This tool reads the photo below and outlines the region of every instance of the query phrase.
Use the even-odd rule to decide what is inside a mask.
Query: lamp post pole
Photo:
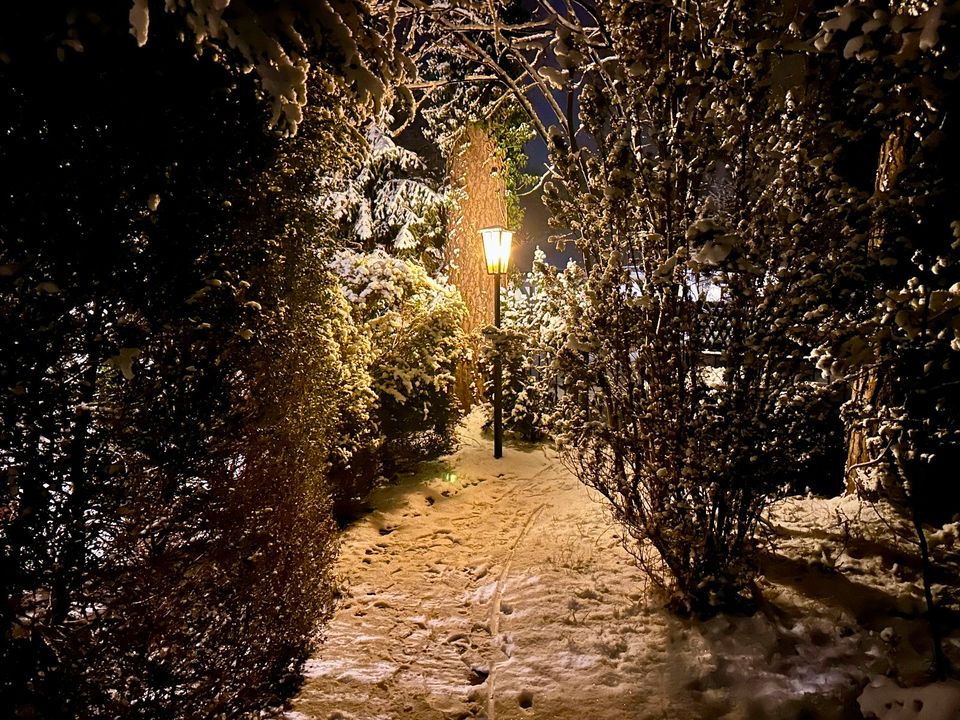
[[[497,342],[494,355],[494,416],[493,420],[494,440],[494,456],[497,460],[502,457],[502,364],[500,343]],[[501,319],[501,304],[500,297],[501,273],[494,274],[494,325],[499,334]]]
[[[513,232],[501,227],[489,227],[480,230],[483,241],[485,261],[488,274],[494,275],[494,325],[496,336],[493,361],[493,381],[494,389],[493,408],[494,456],[497,460],[502,457],[502,360],[499,334],[501,322],[501,275],[507,272]]]

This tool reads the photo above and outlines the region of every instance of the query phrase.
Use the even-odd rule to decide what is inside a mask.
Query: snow
[[[135,36],[138,46],[142,47],[146,43],[149,30],[149,10],[147,0],[134,0],[133,4],[129,12],[129,19],[131,27],[131,33]]]
[[[431,218],[446,201],[445,195],[433,189],[427,177],[430,172],[417,154],[396,144],[384,129],[372,123],[365,131],[368,150],[364,163],[355,177],[327,176],[321,179],[322,192],[315,200],[316,205],[338,222],[348,220],[352,223],[351,233],[358,246],[367,247],[371,244],[380,244],[415,257],[425,235],[431,232],[437,220]],[[430,247],[420,248],[429,251]]]
[[[901,688],[889,678],[877,675],[867,686],[858,701],[865,718],[877,717],[881,720],[956,720],[960,715],[960,683],[955,681],[938,683],[916,688]]]
[[[134,376],[132,366],[134,360],[141,355],[141,350],[138,348],[132,348],[122,347],[117,355],[109,358],[109,362],[121,370],[123,377],[127,380],[132,380]]]
[[[287,720],[354,718],[542,718],[651,719],[855,718],[875,716],[883,720],[956,718],[956,682],[902,690],[900,684],[923,685],[929,650],[916,571],[907,548],[890,546],[888,526],[898,523],[884,508],[861,507],[856,498],[791,497],[776,505],[767,519],[779,542],[764,558],[761,608],[752,616],[722,615],[700,622],[670,614],[622,544],[601,500],[567,473],[550,447],[506,444],[502,460],[493,460],[491,438],[481,435],[481,416],[472,413],[462,430],[460,451],[374,493],[372,512],[347,529],[337,571],[344,579],[344,597],[316,655],[306,666],[306,682],[286,713]],[[960,637],[954,628],[945,646],[952,661],[960,660]]]

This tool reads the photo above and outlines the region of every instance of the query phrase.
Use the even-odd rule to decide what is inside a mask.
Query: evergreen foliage
[[[526,276],[511,275],[508,286],[501,291],[502,319],[500,332],[491,327],[487,329],[487,343],[482,347],[479,371],[484,379],[487,397],[492,397],[492,366],[495,353],[501,353],[503,378],[502,393],[504,427],[526,441],[535,441],[551,435],[551,419],[560,396],[571,390],[563,374],[563,357],[572,329],[566,324],[574,309],[584,303],[585,276],[581,267],[572,262],[561,272],[547,263],[545,254],[538,247],[535,252],[532,269]],[[492,415],[488,414],[487,427],[492,423]]]
[[[307,200],[316,194],[314,169],[336,167],[353,150],[345,114],[316,110],[304,117],[296,143],[263,134],[268,120],[252,83],[177,41],[174,16],[154,15],[150,42],[140,49],[128,32],[127,11],[69,15],[56,5],[32,11],[18,38],[3,38],[10,62],[0,66],[3,120],[0,226],[0,417],[0,499],[0,684],[0,707],[20,717],[221,717],[261,708],[290,686],[334,597],[335,527],[331,519],[328,464],[351,449],[341,439],[369,422],[368,358],[335,280],[316,253],[331,243],[323,234],[324,220]],[[84,51],[57,52],[62,19]]]
[[[523,227],[524,212],[520,200],[522,195],[531,191],[539,177],[526,171],[527,159],[523,146],[534,137],[532,128],[521,110],[513,104],[505,103],[500,106],[499,110],[486,121],[485,126],[501,153],[505,175],[507,214],[508,227],[518,229]]]
[[[460,410],[453,395],[453,369],[464,352],[462,322],[466,311],[459,292],[436,275],[446,231],[447,196],[436,189],[423,160],[415,153],[397,144],[382,127],[372,123],[367,129],[361,162],[356,170],[344,169],[322,178],[317,203],[330,217],[330,231],[346,249],[329,258],[328,267],[338,279],[350,320],[362,340],[370,397],[369,422],[364,426],[351,425],[351,433],[343,438],[344,449],[333,464],[335,510],[342,519],[349,518],[358,503],[384,475],[388,476],[405,464],[451,450]]]
[[[383,462],[388,469],[406,461],[432,456],[452,450],[455,428],[460,412],[453,393],[454,371],[463,349],[462,321],[466,311],[458,291],[430,277],[418,262],[391,257],[382,247],[368,254],[344,249],[333,258],[330,267],[339,279],[357,325],[365,333],[372,351],[369,368],[377,400],[375,413],[383,445]],[[358,488],[361,494],[368,490],[374,478],[369,478],[365,487]]]
[[[353,177],[344,178],[342,172],[325,180],[326,189],[319,201],[322,207],[338,221],[337,235],[348,245],[368,253],[383,247],[393,256],[417,260],[423,266],[434,270],[440,265],[441,251],[446,232],[446,197],[431,178],[427,167],[417,154],[399,145],[378,125],[370,125],[366,132],[367,149],[362,165]]]

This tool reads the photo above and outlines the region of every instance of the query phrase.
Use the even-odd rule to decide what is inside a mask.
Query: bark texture
[[[503,163],[497,146],[483,128],[477,125],[466,126],[448,161],[449,176],[455,192],[456,206],[453,211],[445,251],[445,262],[450,282],[460,290],[468,311],[463,327],[469,339],[471,354],[457,369],[456,394],[465,410],[483,399],[482,378],[478,377],[476,366],[482,329],[493,322],[493,278],[487,274],[480,232],[482,228],[493,226],[507,227],[506,189]]]
[[[847,493],[855,493],[861,485],[860,480],[863,469],[874,464],[876,459],[869,445],[868,438],[875,435],[876,428],[867,423],[859,422],[851,425],[848,431],[847,454],[845,473]],[[875,193],[886,193],[892,189],[898,176],[905,167],[906,160],[903,130],[890,132],[881,148],[875,184]],[[852,400],[856,407],[874,406],[884,399],[884,382],[875,368],[867,368],[854,382],[852,388]],[[875,226],[869,240],[869,249],[874,250],[881,245],[883,238],[883,228],[882,223]]]

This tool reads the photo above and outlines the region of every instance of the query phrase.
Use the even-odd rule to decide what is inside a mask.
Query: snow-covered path
[[[681,707],[663,707],[659,699],[678,693],[655,691],[656,704],[643,702],[654,686],[686,683],[689,673],[682,666],[666,677],[661,671],[673,628],[665,615],[647,608],[643,597],[644,579],[613,533],[602,506],[561,466],[552,451],[539,447],[525,451],[507,446],[503,460],[492,460],[490,442],[480,440],[477,427],[467,427],[460,452],[373,496],[376,511],[348,530],[339,566],[349,592],[328,629],[324,646],[305,669],[307,680],[288,718],[456,718],[474,716],[502,720],[510,718],[661,718],[690,717]],[[443,472],[456,472],[456,480],[444,479]]]
[[[862,626],[843,609],[795,594],[788,583],[769,586],[779,606],[749,618],[717,618],[701,624],[681,620],[663,611],[616,535],[602,504],[564,469],[551,449],[506,447],[503,460],[493,460],[489,441],[481,439],[477,416],[467,423],[460,452],[374,494],[373,512],[347,530],[339,566],[347,594],[327,630],[325,643],[305,668],[305,684],[285,715],[288,720],[477,718],[638,719],[860,717],[854,699],[870,674],[889,668],[888,648],[875,629]]]

